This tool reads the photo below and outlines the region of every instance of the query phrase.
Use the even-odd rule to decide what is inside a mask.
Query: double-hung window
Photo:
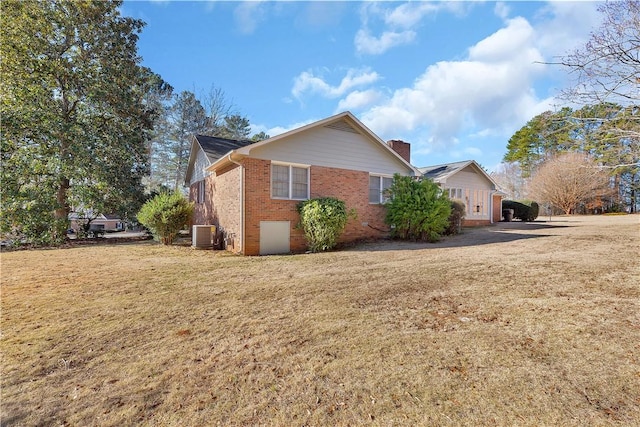
[[[393,181],[392,177],[377,175],[370,175],[369,182],[369,203],[374,204],[380,204],[386,202],[389,198],[389,197],[386,191],[391,187]]]
[[[309,166],[273,163],[272,162],[271,168],[271,193],[273,198],[282,199],[305,200],[309,198]]]

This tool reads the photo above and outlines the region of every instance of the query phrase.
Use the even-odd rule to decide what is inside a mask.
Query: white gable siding
[[[193,169],[190,180],[189,184],[191,185],[197,182],[202,180],[211,173],[210,172],[206,172],[205,168],[211,164],[208,158],[202,149],[198,149],[197,155],[193,165]]]
[[[251,156],[260,159],[353,170],[392,175],[396,173],[410,174],[410,170],[377,142],[371,140],[354,130],[345,122],[338,122],[341,126],[332,125],[313,129],[292,136],[251,150]]]
[[[482,176],[476,173],[468,167],[463,170],[459,172],[448,178],[446,182],[445,187],[450,188],[464,188],[487,189],[492,189],[492,184]]]
[[[466,208],[466,219],[473,220],[489,220],[491,213],[491,191],[493,187],[490,181],[485,178],[481,173],[477,173],[472,167],[468,166],[447,179],[443,186],[446,189],[458,189],[462,194],[461,198],[465,204]]]

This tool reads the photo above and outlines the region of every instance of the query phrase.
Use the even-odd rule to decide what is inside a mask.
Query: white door
[[[278,254],[289,253],[290,251],[290,221],[260,221],[260,255]]]

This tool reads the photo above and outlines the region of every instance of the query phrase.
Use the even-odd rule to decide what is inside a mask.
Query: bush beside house
[[[392,237],[408,240],[419,240],[433,242],[438,241],[449,225],[449,219],[451,212],[451,205],[448,197],[431,179],[423,179],[418,181],[408,176],[401,176],[396,174],[389,190],[390,199],[385,205],[387,209],[385,221],[392,229]]]
[[[194,205],[185,199],[183,195],[177,192],[163,193],[156,196],[144,204],[136,217],[142,225],[149,229],[156,239],[167,245],[171,244],[173,240],[181,229],[190,222],[194,209]]]
[[[513,210],[513,219],[519,219],[523,221],[534,221],[538,217],[539,211],[539,206],[537,202],[531,201],[519,201],[503,200],[502,205],[503,210],[509,209]]]
[[[344,230],[350,215],[346,208],[344,201],[330,197],[325,197],[303,201],[298,206],[301,224],[311,252],[317,252],[329,250],[335,247],[340,236]]]
[[[462,223],[466,213],[466,206],[462,201],[454,199],[450,201],[451,207],[451,213],[449,217],[449,224],[444,234],[449,235],[453,235],[461,233]]]

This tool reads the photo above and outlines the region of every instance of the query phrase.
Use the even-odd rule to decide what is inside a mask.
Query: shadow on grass
[[[456,247],[477,246],[489,244],[507,243],[515,241],[553,236],[553,234],[540,233],[540,231],[549,231],[555,229],[566,228],[570,226],[566,225],[556,225],[539,222],[518,222],[498,223],[491,226],[467,228],[463,228],[462,233],[454,236],[445,236],[441,241],[433,243],[419,242],[411,242],[396,240],[386,240],[375,242],[363,243],[346,250],[355,251],[380,251],[403,250],[417,250]],[[535,233],[524,233],[531,231]]]

